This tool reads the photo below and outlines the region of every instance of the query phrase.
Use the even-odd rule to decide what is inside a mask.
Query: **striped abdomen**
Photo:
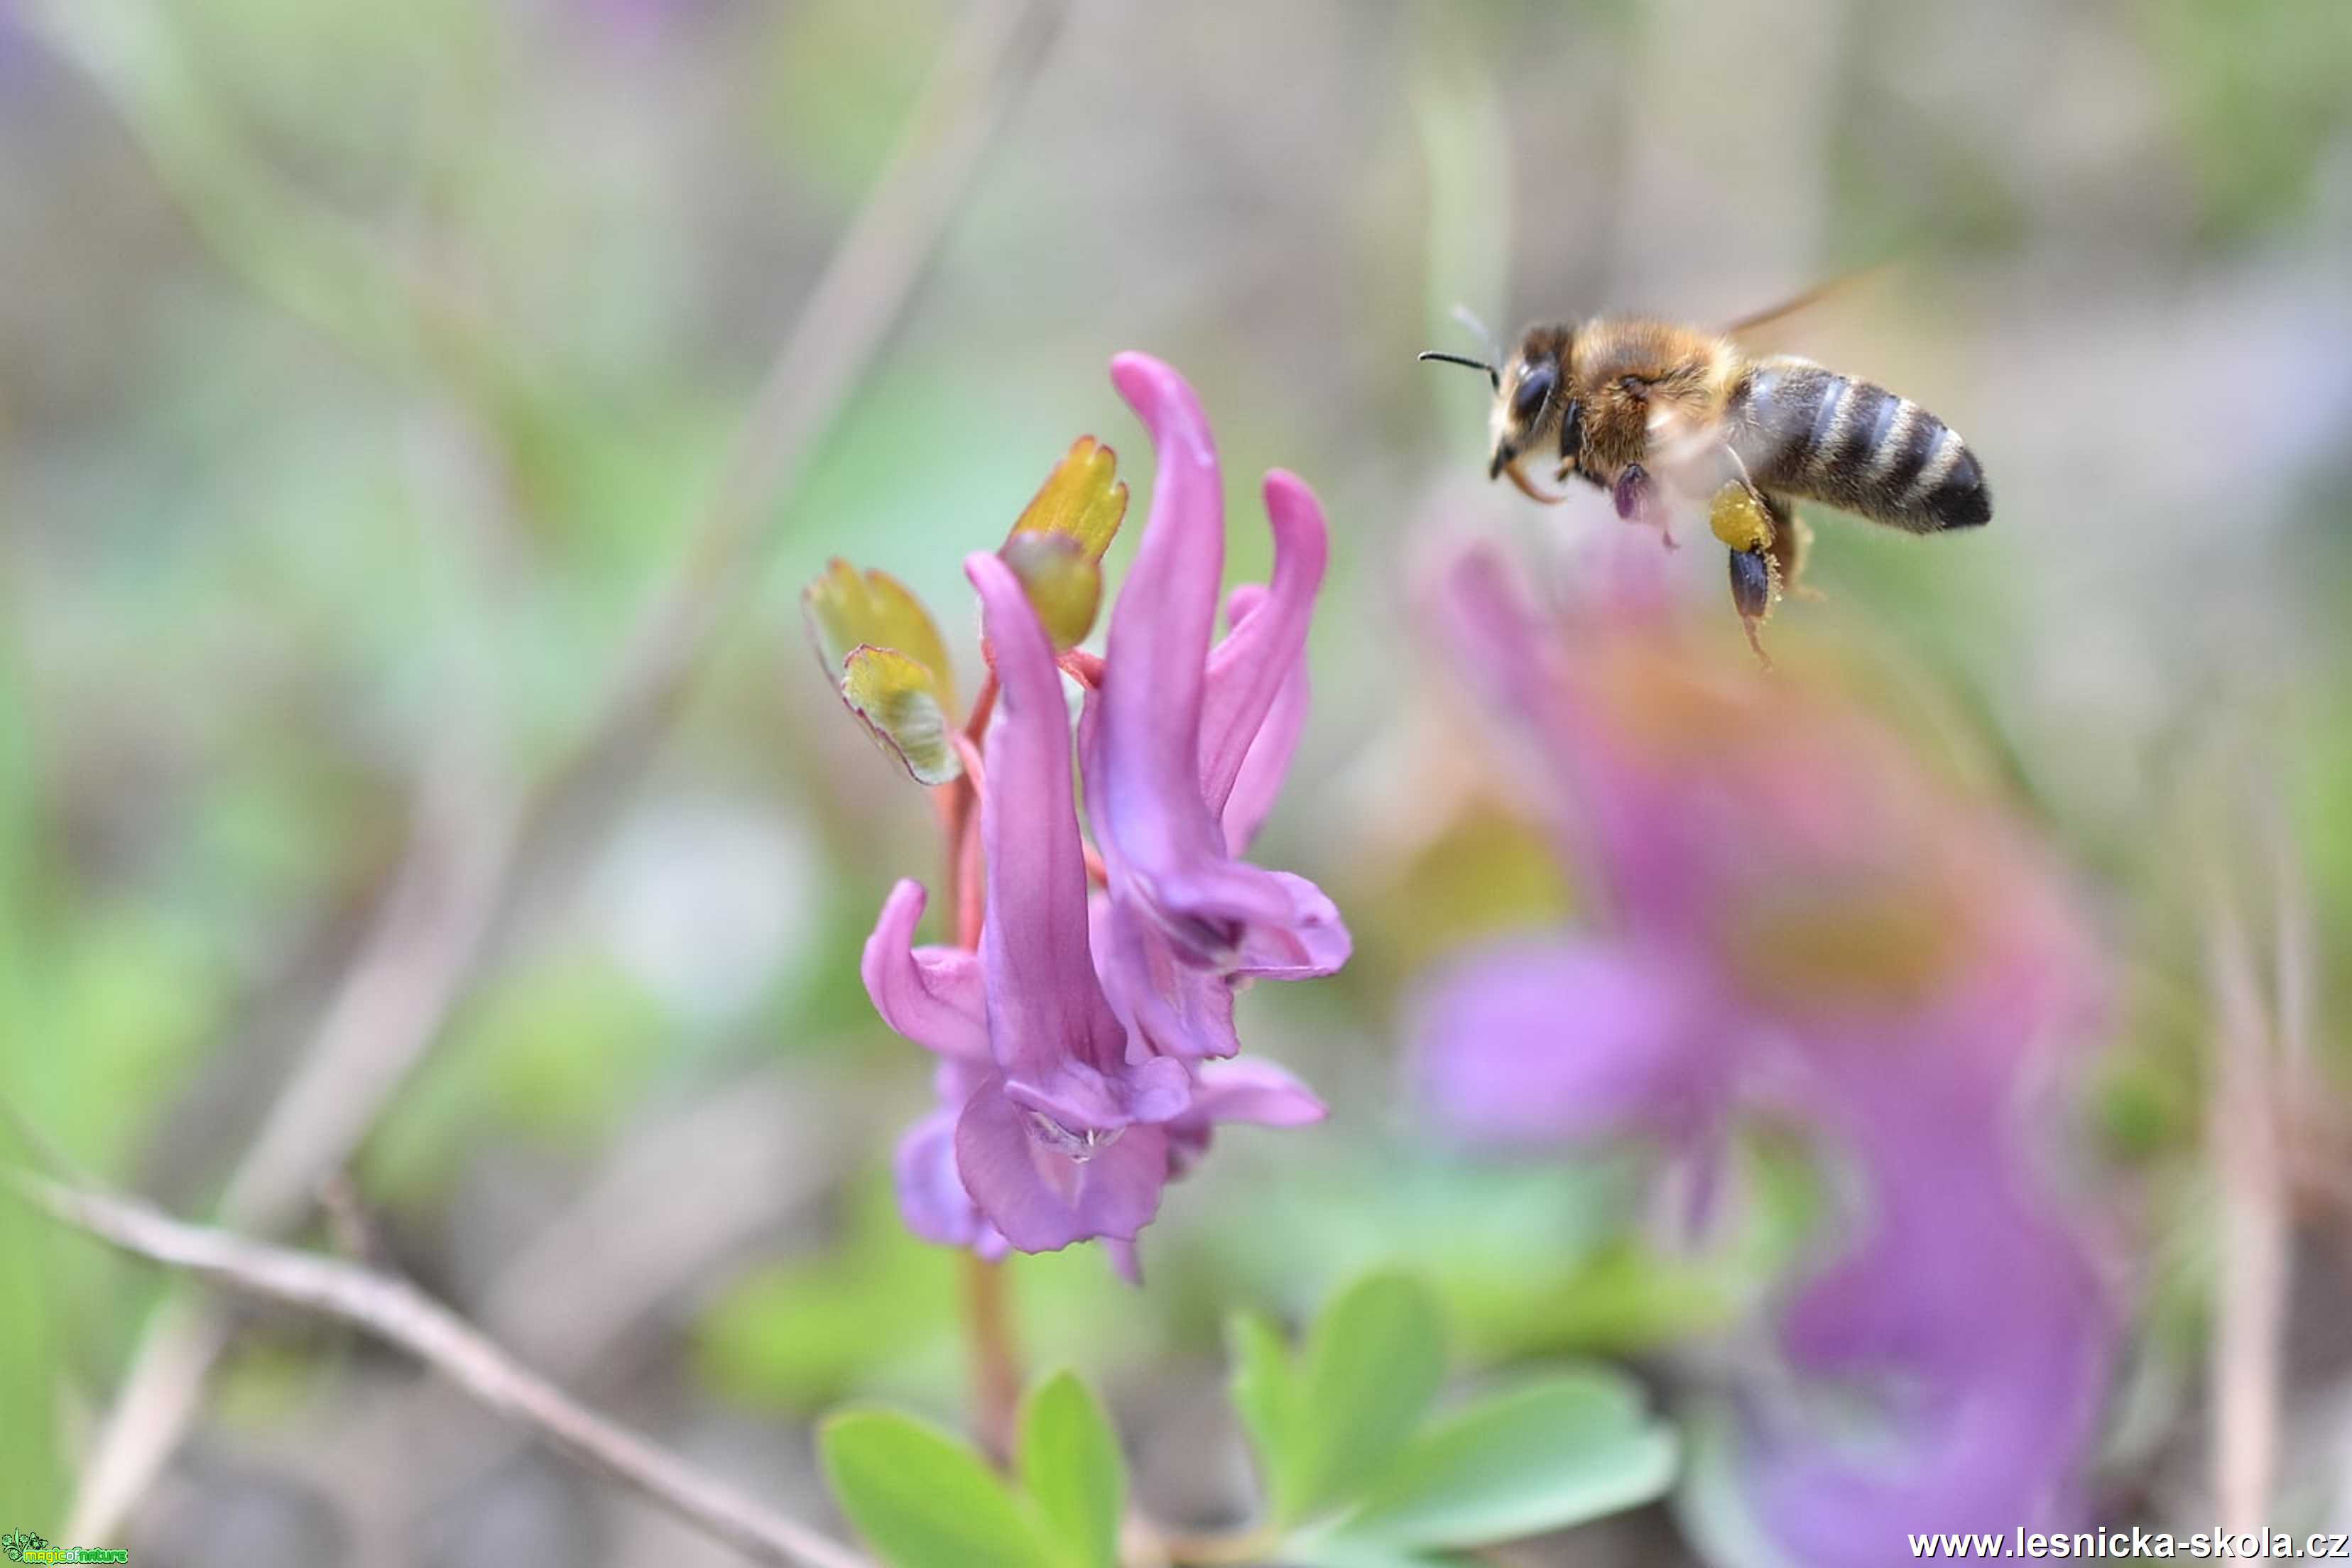
[[[1981,525],[1990,517],[1990,501],[1979,465],[1955,431],[1927,410],[1875,384],[1845,376],[1806,361],[1777,357],[1759,361],[1735,384],[1728,409],[1732,445],[1759,489],[1816,499],[1896,527],[1921,532]]]

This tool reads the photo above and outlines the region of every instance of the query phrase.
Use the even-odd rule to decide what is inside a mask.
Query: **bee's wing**
[[[1704,499],[1730,479],[1747,477],[1731,445],[1727,426],[1720,417],[1697,415],[1675,404],[1659,404],[1650,415],[1647,448],[1649,468],[1673,490]]]
[[[1883,262],[1844,271],[1800,293],[1764,309],[1738,318],[1721,329],[1725,336],[1741,340],[1752,339],[1761,329],[1778,324],[1832,298],[1844,295],[1891,275],[1893,263]]]

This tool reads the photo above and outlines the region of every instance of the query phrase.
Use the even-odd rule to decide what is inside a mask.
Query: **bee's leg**
[[[1773,549],[1779,538],[1779,523],[1788,513],[1776,508],[1771,499],[1742,479],[1735,479],[1725,482],[1717,491],[1710,505],[1710,527],[1715,535],[1734,552],[1763,552]]]
[[[1769,670],[1773,666],[1761,643],[1760,631],[1780,592],[1777,564],[1768,549],[1733,550],[1727,555],[1731,593],[1735,607],[1740,616],[1746,637],[1760,663]]]
[[[1572,475],[1583,476],[1596,484],[1600,482],[1584,470],[1581,461],[1582,433],[1583,424],[1580,400],[1570,398],[1561,416],[1559,448],[1560,461],[1555,474],[1556,480],[1563,482]]]
[[[1727,548],[1731,595],[1748,640],[1759,659],[1770,668],[1761,645],[1760,631],[1780,593],[1785,580],[1783,552],[1801,552],[1802,540],[1788,510],[1742,479],[1735,477],[1719,487],[1710,505],[1710,529]]]
[[[1666,550],[1680,548],[1671,531],[1671,521],[1656,484],[1639,462],[1625,466],[1612,486],[1612,500],[1620,518],[1657,528]]]
[[[1812,531],[1784,498],[1766,494],[1762,498],[1775,526],[1769,552],[1777,570],[1778,580],[1783,593],[1808,599],[1821,599],[1820,590],[1801,584],[1801,573],[1811,544]]]

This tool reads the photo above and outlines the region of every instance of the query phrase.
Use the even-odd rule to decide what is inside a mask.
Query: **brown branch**
[[[531,1429],[551,1447],[643,1495],[695,1528],[758,1562],[796,1568],[868,1568],[859,1554],[820,1532],[772,1511],[655,1444],[578,1404],[553,1384],[515,1363],[478,1330],[405,1280],[335,1258],[257,1242],[226,1231],[182,1223],[146,1205],[20,1173],[13,1179],[17,1189],[56,1218],[130,1253],[238,1293],[345,1322],[410,1352],[486,1407]]]
[[[321,1027],[226,1186],[219,1215],[235,1230],[281,1233],[307,1208],[320,1179],[348,1162],[383,1107],[436,1038],[515,913],[546,892],[637,775],[723,620],[754,580],[766,509],[789,481],[903,309],[984,151],[1033,78],[1064,13],[1060,0],[976,0],[945,52],[908,135],[844,238],[772,363],[678,574],[640,617],[586,734],[534,792],[527,813],[475,810],[467,832],[451,835],[429,804],[393,892],[339,986]],[[68,1531],[76,1539],[109,1536],[160,1469],[192,1418],[226,1331],[215,1310],[172,1301],[152,1321],[86,1468]]]
[[[426,761],[408,848],[300,1060],[230,1178],[219,1207],[222,1221],[236,1230],[270,1234],[288,1229],[313,1203],[320,1184],[348,1164],[368,1128],[460,998],[477,951],[488,937],[491,900],[511,857],[516,817],[512,789],[484,731],[478,704],[455,683],[448,715]],[[69,1522],[68,1538],[108,1537],[163,1466],[198,1407],[205,1377],[227,1341],[227,1321],[214,1302],[174,1295],[152,1318],[86,1461]]]
[[[816,1196],[843,1153],[871,1132],[866,1114],[798,1075],[772,1067],[713,1088],[701,1102],[635,1127],[532,1241],[514,1250],[480,1292],[469,1316],[483,1331],[550,1377],[583,1390],[626,1373],[613,1362],[667,1302],[719,1258]],[[499,1467],[528,1434],[452,1421],[447,1390],[430,1381],[381,1392],[343,1422],[329,1444],[297,1438],[299,1464],[336,1496],[363,1545],[400,1539],[412,1514],[437,1507],[445,1492]],[[419,1456],[423,1463],[402,1465],[398,1488],[386,1484],[386,1456]],[[669,1200],[680,1190],[701,1194],[686,1209]],[[788,1123],[800,1130],[789,1140],[775,1136]],[[549,1279],[565,1281],[561,1292],[547,1289]]]

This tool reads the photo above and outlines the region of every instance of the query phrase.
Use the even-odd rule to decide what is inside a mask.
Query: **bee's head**
[[[1496,400],[1491,416],[1490,479],[1508,475],[1520,489],[1534,493],[1519,467],[1523,459],[1552,442],[1559,458],[1573,458],[1573,441],[1559,435],[1575,424],[1575,403],[1567,379],[1570,332],[1561,326],[1532,328],[1497,374]]]
[[[1577,406],[1567,384],[1567,360],[1572,334],[1565,326],[1541,326],[1529,330],[1517,351],[1500,364],[1432,351],[1420,356],[1424,360],[1440,360],[1485,370],[1496,393],[1491,414],[1490,479],[1508,475],[1522,490],[1540,500],[1557,500],[1535,489],[1521,471],[1520,461],[1558,433],[1558,456],[1566,460],[1575,457]]]
[[[1490,479],[1497,477],[1534,446],[1553,416],[1560,391],[1561,371],[1557,356],[1547,353],[1527,354],[1515,355],[1499,378],[1491,420]]]

